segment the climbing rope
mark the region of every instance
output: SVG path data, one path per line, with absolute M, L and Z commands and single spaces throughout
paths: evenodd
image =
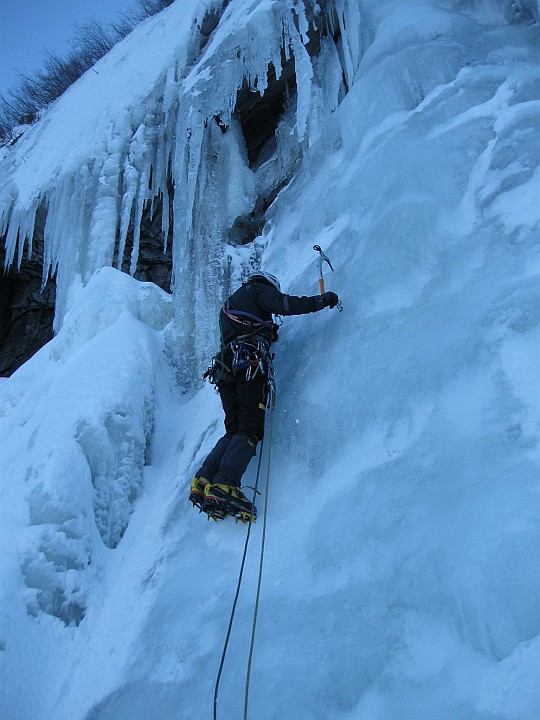
M 247 531 L 237 585 L 236 591 L 233 603 L 227 632 L 215 685 L 213 711 L 213 719 L 217 720 L 217 704 L 220 681 L 227 651 L 242 581 L 252 524 L 252 515 L 250 512 L 250 518 Z M 266 524 L 266 503 L 268 495 L 268 482 L 269 478 L 273 412 L 275 403 L 275 394 L 271 391 L 270 411 L 271 415 L 270 424 L 270 437 L 268 459 L 268 471 L 264 513 L 262 546 L 260 567 L 256 601 L 254 623 L 252 633 L 248 671 L 246 686 L 246 697 L 244 715 L 246 718 L 247 708 L 247 696 L 249 685 L 249 679 L 251 660 L 253 649 L 256 618 L 260 592 L 260 588 L 262 573 L 262 562 Z M 255 502 L 260 475 L 264 443 L 264 436 L 261 443 L 253 496 L 253 505 Z
M 262 579 L 264 555 L 267 520 L 268 498 L 270 475 L 271 454 L 273 423 L 273 414 L 275 403 L 275 394 L 273 392 L 270 409 L 270 425 L 269 429 L 268 458 L 266 484 L 264 504 L 263 525 L 257 589 L 254 611 L 249 655 L 246 678 L 244 708 L 244 720 L 247 720 L 248 714 L 249 686 L 250 682 L 252 660 L 254 645 L 260 594 Z

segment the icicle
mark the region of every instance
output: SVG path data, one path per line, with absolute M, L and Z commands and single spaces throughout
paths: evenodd
M 37 208 L 39 207 L 40 201 L 39 197 L 34 200 L 29 208 L 25 211 L 19 233 L 19 239 L 18 256 L 17 269 L 20 270 L 23 258 L 26 243 L 28 245 L 27 256 L 31 258 L 32 250 L 32 245 Z
M 9 224 L 5 242 L 6 252 L 6 256 L 5 267 L 7 268 L 11 266 L 15 255 L 16 247 L 19 236 L 19 231 L 21 219 L 21 214 L 19 209 L 16 205 L 13 209 L 9 218 Z
M 106 159 L 102 167 L 99 177 L 95 202 L 92 212 L 89 231 L 88 254 L 84 277 L 86 282 L 94 272 L 105 265 L 111 265 L 113 260 L 117 229 L 119 198 L 119 188 L 121 164 L 121 147 L 110 148 L 110 155 Z
M 0 237 L 4 237 L 6 234 L 15 203 L 14 197 L 11 195 L 9 195 L 3 207 L 0 204 Z
M 135 210 L 133 220 L 134 233 L 133 238 L 133 244 L 130 262 L 130 274 L 134 275 L 136 271 L 139 254 L 140 244 L 140 237 L 142 216 L 147 196 L 147 185 L 149 177 L 149 167 L 141 175 L 139 179 L 139 190 L 135 205 Z
M 289 40 L 294 56 L 296 73 L 297 95 L 297 132 L 299 141 L 302 142 L 306 131 L 308 118 L 311 105 L 311 83 L 313 76 L 313 70 L 310 57 L 302 41 L 302 35 L 296 28 L 295 19 L 292 11 L 288 16 L 288 33 Z M 303 21 L 299 20 L 300 26 L 307 26 L 307 21 L 302 7 L 302 12 L 298 15 L 299 19 L 303 15 Z M 295 12 L 299 12 L 297 8 Z
M 178 86 L 175 69 L 171 67 L 167 73 L 163 90 L 163 107 L 161 115 L 161 120 L 158 124 L 156 129 L 155 144 L 152 162 L 152 183 L 150 194 L 152 205 L 151 212 L 152 218 L 154 214 L 153 202 L 158 195 L 162 197 L 162 206 L 161 229 L 163 235 L 163 251 L 166 255 L 169 229 L 169 213 L 170 201 L 168 189 L 169 169 L 169 162 L 172 152 L 176 115 L 178 111 Z
M 187 203 L 185 220 L 186 224 L 185 228 L 188 233 L 192 225 L 197 181 L 201 160 L 201 148 L 204 130 L 204 125 L 199 115 L 194 112 L 192 116 L 191 133 L 189 147 L 189 152 L 186 183 L 186 187 Z
M 177 131 L 177 143 L 174 176 L 183 190 L 175 192 L 174 203 L 173 288 L 175 303 L 178 335 L 177 340 L 177 351 L 182 363 L 182 382 L 187 384 L 195 371 L 195 315 L 193 291 L 196 281 L 194 272 L 195 254 L 192 237 L 193 208 L 195 200 L 196 184 L 201 156 L 201 145 L 204 128 L 197 114 L 193 113 L 190 119 L 197 121 L 194 128 L 187 124 L 187 114 L 180 113 Z
M 122 192 L 122 199 L 120 215 L 120 233 L 117 258 L 117 268 L 121 270 L 124 256 L 127 235 L 129 228 L 134 200 L 138 190 L 139 177 L 137 171 L 126 157 L 123 173 Z
M 20 270 L 25 248 L 26 246 L 28 256 L 31 256 L 33 235 L 37 209 L 40 203 L 40 198 L 37 196 L 32 199 L 27 207 L 21 208 L 14 199 L 8 202 L 2 212 L 0 223 L 0 237 L 6 235 L 5 244 L 6 255 L 5 258 L 5 269 L 11 266 L 17 253 L 17 269 Z
M 326 118 L 335 110 L 339 103 L 343 80 L 342 75 L 343 71 L 335 43 L 329 38 L 323 37 L 321 43 L 321 47 L 319 55 L 314 64 L 317 83 L 322 92 L 322 106 L 321 111 Z
M 48 210 L 44 230 L 44 251 L 43 274 L 43 288 L 49 276 L 53 276 L 56 272 L 58 261 L 59 249 L 56 241 L 59 235 L 56 231 L 61 218 L 68 218 L 68 210 L 69 198 L 72 192 L 73 184 L 69 178 L 65 181 L 59 183 L 53 192 L 51 192 L 48 198 Z M 68 242 L 67 236 L 64 242 Z
M 64 316 L 72 301 L 72 291 L 78 284 L 78 279 L 84 276 L 86 262 L 88 255 L 87 240 L 90 221 L 90 212 L 86 194 L 91 190 L 91 168 L 85 164 L 79 172 L 57 188 L 58 201 L 50 207 L 45 228 L 45 243 L 50 249 L 51 255 L 48 261 L 52 267 L 56 268 L 57 282 L 56 310 L 53 330 L 57 333 L 63 322 Z
M 341 33 L 343 54 L 345 66 L 344 70 L 348 87 L 351 87 L 357 69 L 361 58 L 361 51 L 359 30 L 361 21 L 359 8 L 356 2 L 349 0 L 335 0 L 336 11 L 339 27 Z
M 6 253 L 5 262 L 5 270 L 13 263 L 16 253 L 17 255 L 17 268 L 20 269 L 25 247 L 27 244 L 30 255 L 31 251 L 36 212 L 39 205 L 39 198 L 33 200 L 28 208 L 22 209 L 17 206 L 16 203 L 10 203 L 2 214 L 2 219 L 0 225 L 0 237 L 5 234 L 6 235 L 5 244 Z
M 305 12 L 305 5 L 301 2 L 294 5 L 294 10 L 298 20 L 298 28 L 300 39 L 303 45 L 307 44 L 309 40 L 308 32 L 309 28 L 309 24 Z

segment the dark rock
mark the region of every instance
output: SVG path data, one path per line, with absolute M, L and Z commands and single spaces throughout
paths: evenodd
M 42 290 L 43 238 L 43 232 L 46 214 L 45 206 L 43 205 L 37 210 L 32 257 L 23 259 L 20 270 L 13 266 L 0 278 L 0 376 L 9 376 L 53 337 L 53 326 L 56 290 L 55 280 L 48 280 Z M 5 248 L 3 240 L 0 245 L 0 265 L 5 267 Z

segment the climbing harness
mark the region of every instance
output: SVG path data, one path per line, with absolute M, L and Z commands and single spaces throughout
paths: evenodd
M 271 391 L 268 396 L 271 397 L 267 476 L 266 480 L 265 503 L 263 518 L 263 527 L 257 591 L 256 597 L 249 655 L 246 679 L 244 713 L 244 720 L 247 720 L 249 686 L 254 643 L 262 577 L 265 537 L 266 533 L 268 492 L 270 477 L 271 446 L 273 422 L 273 413 L 275 405 L 275 392 Z M 236 590 L 218 672 L 215 685 L 213 707 L 213 719 L 217 720 L 217 705 L 220 681 L 226 656 L 242 581 L 253 519 L 250 519 L 248 525 Z M 254 504 L 258 490 L 264 443 L 264 437 L 261 444 L 253 495 L 253 504 Z
M 255 329 L 256 328 L 265 327 L 269 329 L 273 329 L 274 322 L 270 321 L 266 321 L 253 314 L 238 310 L 231 310 L 229 300 L 227 300 L 224 304 L 222 309 L 225 316 L 235 322 Z M 244 316 L 247 320 L 243 320 Z
M 321 296 L 325 293 L 325 286 L 322 268 L 325 261 L 329 266 L 332 272 L 334 271 L 333 267 L 327 255 L 323 252 L 322 248 L 318 245 L 314 245 L 313 249 L 319 253 L 318 270 L 319 268 L 319 286 Z M 343 306 L 341 302 L 342 301 L 338 301 L 337 306 L 340 313 L 343 309 Z
M 216 385 L 220 382 L 231 381 L 235 379 L 239 371 L 245 369 L 248 381 L 259 373 L 267 377 L 270 385 L 274 386 L 274 378 L 273 363 L 274 354 L 270 352 L 270 343 L 277 339 L 278 323 L 264 320 L 253 314 L 237 310 L 232 310 L 228 300 L 223 304 L 222 311 L 225 316 L 240 326 L 244 330 L 229 342 L 225 343 L 222 331 L 220 351 L 212 358 L 211 364 L 203 375 L 203 379 L 208 378 L 211 384 Z M 269 338 L 267 332 L 271 330 Z

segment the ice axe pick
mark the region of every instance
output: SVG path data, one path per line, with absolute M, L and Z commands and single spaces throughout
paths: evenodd
M 323 252 L 322 248 L 318 245 L 314 245 L 313 249 L 319 253 L 318 267 L 319 269 L 319 283 L 320 293 L 322 296 L 325 292 L 325 286 L 323 274 L 323 263 L 327 262 L 332 272 L 334 271 L 333 267 L 327 255 Z M 343 309 L 343 306 L 341 302 L 342 301 L 338 301 L 337 306 L 340 313 Z

